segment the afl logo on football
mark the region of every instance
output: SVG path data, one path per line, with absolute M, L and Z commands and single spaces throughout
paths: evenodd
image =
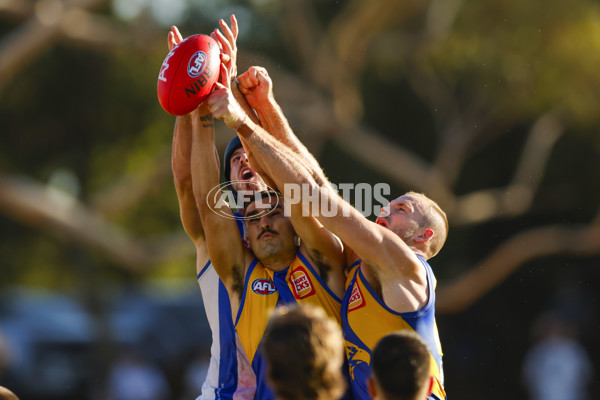
M 271 280 L 265 279 L 257 279 L 253 281 L 252 286 L 251 286 L 254 293 L 261 295 L 269 295 L 277 292 L 275 285 Z
M 187 71 L 189 76 L 193 78 L 198 77 L 203 72 L 206 67 L 207 63 L 207 58 L 206 54 L 202 51 L 198 51 L 193 54 L 188 63 Z

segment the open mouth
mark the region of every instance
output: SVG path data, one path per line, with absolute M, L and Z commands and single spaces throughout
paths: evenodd
M 388 221 L 383 218 L 379 217 L 375 220 L 376 224 L 377 224 L 386 228 L 389 228 L 389 224 Z
M 240 173 L 241 180 L 249 180 L 253 178 L 254 177 L 254 173 L 253 172 L 250 168 L 246 167 L 241 170 Z

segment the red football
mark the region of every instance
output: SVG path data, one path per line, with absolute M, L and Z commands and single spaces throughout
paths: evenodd
M 220 65 L 220 49 L 216 41 L 209 36 L 201 34 L 197 34 L 188 37 L 182 41 L 169 52 L 165 58 L 160 69 L 157 86 L 158 99 L 164 110 L 173 115 L 184 115 L 194 110 L 212 91 L 219 77 Z

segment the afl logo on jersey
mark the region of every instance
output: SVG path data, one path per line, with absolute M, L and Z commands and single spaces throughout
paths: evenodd
M 202 51 L 198 51 L 193 54 L 188 63 L 187 71 L 189 76 L 194 78 L 199 76 L 204 70 L 207 64 L 207 59 L 206 54 Z
M 348 312 L 350 312 L 360 308 L 364 306 L 365 305 L 365 301 L 361 291 L 357 283 L 355 281 L 350 298 L 348 304 Z
M 253 281 L 252 286 L 251 286 L 254 293 L 261 295 L 269 295 L 277 292 L 275 285 L 271 280 L 265 279 L 257 279 Z
M 297 299 L 302 299 L 310 296 L 315 294 L 315 290 L 310 279 L 308 274 L 303 267 L 297 267 L 291 275 L 292 286 L 294 291 L 294 294 Z

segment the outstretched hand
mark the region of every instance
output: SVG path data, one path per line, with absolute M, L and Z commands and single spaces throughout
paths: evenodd
M 168 34 L 168 47 L 169 51 L 170 51 L 183 40 L 183 38 L 178 29 L 176 26 L 171 26 L 171 30 Z
M 239 32 L 237 20 L 233 14 L 230 17 L 231 29 L 223 19 L 219 20 L 219 25 L 223 32 L 216 29 L 209 35 L 218 42 L 222 52 L 222 61 L 225 65 L 229 73 L 230 78 L 237 76 L 237 47 L 236 42 Z

